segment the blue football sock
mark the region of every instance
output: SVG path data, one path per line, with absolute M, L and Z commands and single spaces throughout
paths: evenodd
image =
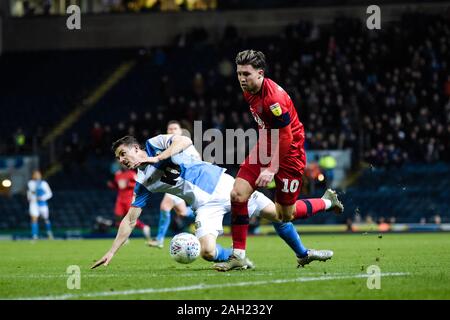
M 301 241 L 300 237 L 296 230 L 294 226 L 291 222 L 285 223 L 277 223 L 273 222 L 273 225 L 277 233 L 291 248 L 295 253 L 297 257 L 303 257 L 307 255 L 307 249 L 303 245 Z
M 229 257 L 232 253 L 232 248 L 223 248 L 220 244 L 216 244 L 216 254 L 214 260 L 214 262 L 220 262 L 227 261 Z
M 157 237 L 156 236 L 157 241 L 163 241 L 166 234 L 170 225 L 171 219 L 170 211 L 165 211 L 161 210 L 160 213 L 160 217 L 158 226 L 158 230 Z
M 46 220 L 45 225 L 46 225 L 46 229 L 47 233 L 51 233 L 52 229 L 51 231 L 51 224 L 50 220 Z
M 31 224 L 31 228 L 32 238 L 37 238 L 38 236 L 39 231 L 39 227 L 38 222 L 32 222 Z
M 191 207 L 187 207 L 186 213 L 186 217 L 194 217 L 194 212 Z

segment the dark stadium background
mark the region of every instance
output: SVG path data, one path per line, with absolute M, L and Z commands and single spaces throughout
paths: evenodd
M 211 0 L 181 1 L 73 1 L 81 6 L 81 30 L 68 30 L 66 24 L 65 1 L 30 1 L 8 0 L 0 3 L 0 232 L 5 239 L 29 237 L 29 218 L 24 186 L 34 168 L 41 168 L 55 195 L 48 204 L 56 238 L 99 236 L 97 217 L 112 219 L 115 195 L 105 184 L 112 174 L 113 156 L 109 148 L 114 140 L 126 134 L 135 134 L 140 140 L 164 132 L 167 121 L 177 119 L 192 133 L 194 121 L 201 120 L 204 129 L 253 128 L 255 124 L 242 97 L 235 74 L 234 57 L 239 50 L 253 48 L 265 52 L 269 63 L 268 76 L 284 87 L 294 101 L 307 134 L 306 147 L 309 165 L 330 154 L 337 159 L 333 182 L 322 166 L 323 181 L 317 181 L 313 166 L 302 196 L 321 196 L 327 183 L 336 188 L 345 206 L 345 215 L 338 217 L 325 213 L 300 223 L 311 226 L 311 231 L 449 231 L 450 205 L 448 193 L 450 186 L 450 5 L 443 1 L 376 1 L 381 10 L 381 30 L 369 30 L 366 26 L 368 4 L 362 1 L 237 1 Z M 141 217 L 155 228 L 161 196 L 156 195 Z M 229 172 L 234 176 L 238 165 L 226 165 Z M 171 233 L 179 231 L 173 223 Z M 105 234 L 114 235 L 114 229 Z

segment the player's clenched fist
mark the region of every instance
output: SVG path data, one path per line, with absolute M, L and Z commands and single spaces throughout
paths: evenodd
M 260 174 L 255 183 L 258 187 L 265 187 L 273 180 L 275 173 L 272 171 L 268 169 L 264 169 Z

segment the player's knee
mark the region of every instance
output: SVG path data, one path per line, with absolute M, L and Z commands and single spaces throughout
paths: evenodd
M 290 222 L 294 219 L 294 215 L 290 213 L 283 212 L 277 211 L 277 218 L 283 222 Z
M 203 258 L 208 261 L 213 261 L 215 257 L 215 248 L 208 247 L 210 248 L 202 248 L 201 250 L 201 254 L 202 258 Z
M 230 198 L 232 202 L 244 202 L 248 200 L 249 196 L 239 190 L 240 189 L 233 188 L 230 194 Z

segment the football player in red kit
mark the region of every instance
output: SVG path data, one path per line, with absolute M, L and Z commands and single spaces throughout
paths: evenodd
M 135 185 L 136 173 L 134 170 L 126 169 L 120 169 L 115 173 L 113 181 L 108 181 L 108 187 L 118 191 L 114 210 L 116 221 L 116 226 L 118 227 L 122 219 L 127 213 L 133 200 L 133 194 Z M 142 230 L 147 242 L 151 241 L 150 234 L 150 227 L 138 219 L 136 223 L 136 227 Z
M 275 203 L 278 217 L 283 222 L 310 217 L 321 211 L 332 209 L 338 214 L 343 212 L 343 207 L 334 190 L 328 189 L 322 198 L 297 200 L 302 187 L 302 177 L 306 164 L 306 154 L 304 148 L 305 133 L 303 125 L 299 120 L 297 112 L 289 95 L 276 83 L 264 75 L 266 64 L 264 55 L 261 51 L 246 50 L 238 53 L 236 60 L 238 79 L 243 92 L 245 100 L 249 103 L 251 112 L 260 130 L 260 137 L 257 144 L 250 154 L 241 165 L 231 192 L 231 197 L 233 252 L 228 261 L 216 264 L 215 268 L 220 271 L 226 271 L 234 269 L 246 269 L 247 260 L 245 256 L 246 242 L 248 227 L 248 199 L 255 189 L 259 187 L 266 187 L 274 178 L 276 185 Z M 317 250 L 311 249 L 306 251 L 304 257 L 299 257 L 298 263 L 302 266 L 314 260 L 326 261 L 334 254 L 329 250 Z M 264 163 L 261 154 L 262 150 L 266 150 L 268 161 Z

